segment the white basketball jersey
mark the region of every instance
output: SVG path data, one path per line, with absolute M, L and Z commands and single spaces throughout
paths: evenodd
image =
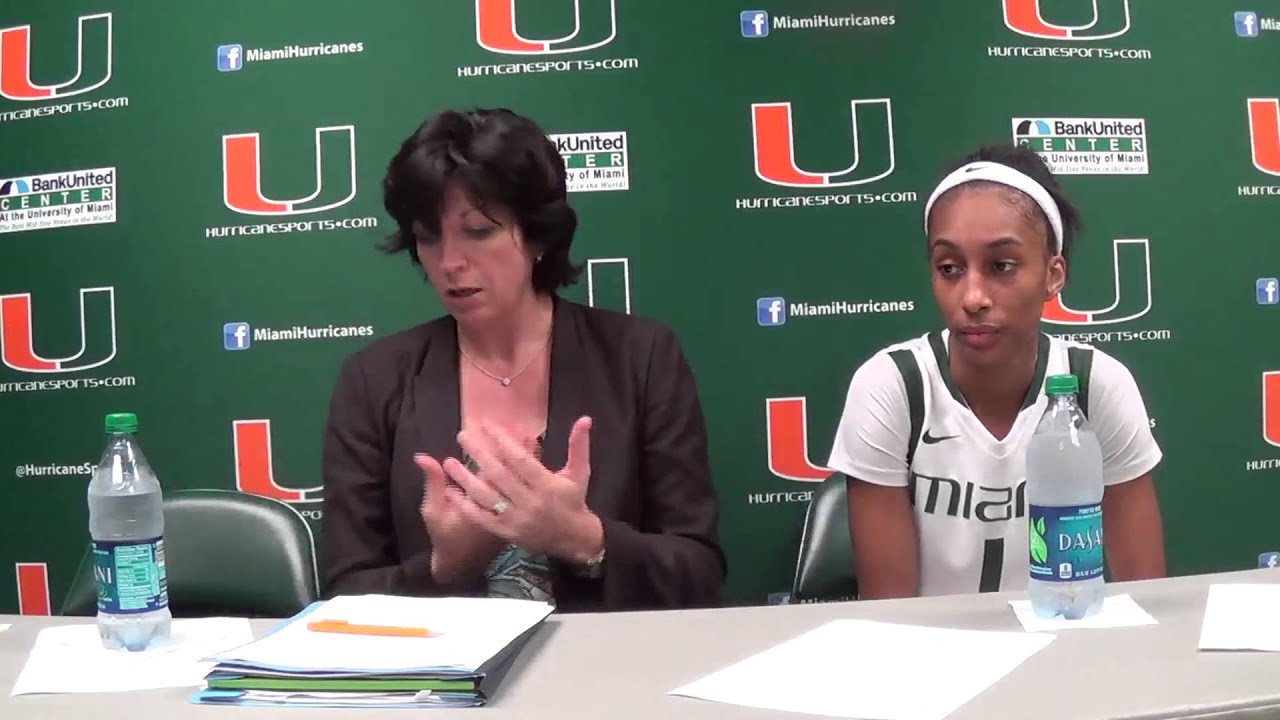
M 1152 469 L 1161 456 L 1150 431 L 1142 401 L 1128 371 L 1117 360 L 1090 346 L 1041 335 L 1035 375 L 1016 420 L 1005 438 L 997 440 L 968 407 L 952 380 L 947 356 L 949 334 L 943 330 L 883 349 L 854 375 L 829 466 L 858 479 L 882 485 L 906 485 L 913 505 L 920 547 L 920 595 L 934 595 L 1025 589 L 1028 576 L 1028 540 L 1025 453 L 1048 402 L 1043 383 L 1048 375 L 1072 373 L 1080 380 L 1079 401 L 1103 445 L 1106 483 L 1131 480 Z M 1102 397 L 1111 390 L 1123 409 Z

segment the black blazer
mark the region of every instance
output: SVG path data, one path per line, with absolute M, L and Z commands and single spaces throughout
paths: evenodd
M 591 415 L 591 471 L 586 504 L 602 519 L 607 555 L 602 578 L 585 578 L 554 562 L 554 591 L 558 612 L 717 606 L 727 567 L 717 534 L 718 505 L 710 474 L 706 432 L 694 377 L 673 331 L 654 321 L 556 299 L 554 310 L 547 431 L 542 454 L 546 466 L 556 471 L 566 463 L 568 432 L 578 416 Z M 333 394 L 323 441 L 325 595 L 375 593 L 427 596 L 484 594 L 483 579 L 456 586 L 440 586 L 430 574 L 430 540 L 419 514 L 425 480 L 412 455 L 423 451 L 440 460 L 463 457 L 456 439 L 460 426 L 456 322 L 448 315 L 374 342 L 344 361 Z

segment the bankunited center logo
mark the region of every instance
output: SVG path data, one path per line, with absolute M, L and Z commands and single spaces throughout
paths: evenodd
M 854 99 L 849 101 L 849 121 L 841 136 L 847 139 L 842 148 L 836 143 L 819 143 L 813 135 L 796 129 L 791 102 L 763 102 L 751 104 L 751 136 L 754 170 L 760 180 L 779 187 L 812 190 L 853 187 L 872 184 L 891 175 L 896 168 L 892 103 L 888 98 Z M 734 203 L 741 210 L 912 202 L 918 200 L 915 192 L 868 192 L 830 193 L 773 197 L 738 198 Z M 851 160 L 843 169 L 817 170 L 810 166 L 811 158 L 828 158 L 836 152 Z M 802 147 L 805 160 L 801 163 Z
M 111 12 L 78 16 L 75 71 L 61 70 L 62 76 L 57 78 L 59 70 L 71 65 L 72 59 L 67 51 L 57 56 L 39 48 L 57 47 L 44 38 L 69 30 L 41 24 L 40 33 L 34 34 L 30 24 L 12 26 L 0 29 L 0 98 L 21 103 L 42 103 L 86 95 L 108 84 L 112 77 L 113 49 L 113 29 Z M 128 97 L 100 99 L 79 99 L 74 102 L 60 102 L 16 110 L 0 110 L 0 122 L 128 106 Z
M 1148 155 L 1145 119 L 1136 118 L 1012 118 L 1013 142 L 1029 147 L 1042 157 L 1055 174 L 1148 174 Z
M 998 58 L 1045 58 L 1147 60 L 1151 58 L 1151 50 L 1093 46 L 1089 44 L 1121 37 L 1129 31 L 1131 24 L 1129 0 L 987 0 L 1001 3 L 1005 27 L 1014 33 L 1039 40 L 1062 42 L 1067 45 L 1011 46 L 988 46 L 988 56 Z
M 475 29 L 477 45 L 490 53 L 522 57 L 505 63 L 457 67 L 457 76 L 462 78 L 537 73 L 634 69 L 638 67 L 638 58 L 585 59 L 567 56 L 606 47 L 617 35 L 616 0 L 576 0 L 572 3 L 558 3 L 553 7 L 565 9 L 572 7 L 572 14 L 564 12 L 552 13 L 542 0 L 475 0 Z
M 0 179 L 0 233 L 46 229 L 116 222 L 116 168 L 108 167 L 67 171 L 15 178 Z
M 1149 239 L 1115 239 L 1112 244 L 1112 269 L 1114 281 L 1110 303 L 1099 307 L 1086 308 L 1069 306 L 1061 294 L 1046 303 L 1042 313 L 1042 321 L 1048 324 L 1074 328 L 1069 332 L 1053 333 L 1064 339 L 1087 343 L 1097 342 L 1167 340 L 1171 338 L 1170 330 L 1137 330 L 1105 328 L 1099 327 L 1128 323 L 1147 315 L 1153 307 Z
M 377 218 L 311 219 L 306 216 L 343 207 L 356 196 L 356 150 L 354 125 L 313 128 L 313 156 L 289 166 L 273 165 L 274 173 L 265 173 L 260 132 L 251 132 L 223 135 L 221 141 L 223 178 L 222 194 L 224 206 L 236 213 L 261 217 L 271 221 L 254 224 L 205 228 L 206 237 L 217 237 L 368 228 L 377 227 Z M 306 178 L 297 184 L 305 194 L 291 195 L 273 189 L 270 194 L 264 191 L 264 176 L 274 179 L 273 188 L 283 184 L 278 179 L 283 173 L 279 170 L 294 168 L 294 175 Z M 314 167 L 313 173 L 298 170 Z M 272 163 L 281 162 L 272 155 Z
M 321 493 L 323 486 L 304 488 L 289 488 L 278 485 L 274 472 L 271 433 L 271 421 L 267 419 L 245 419 L 232 421 L 232 438 L 236 485 L 239 491 L 259 495 L 294 504 L 311 504 L 321 502 Z M 323 512 L 319 509 L 300 511 L 306 518 L 320 520 Z
M 1248 121 L 1252 163 L 1257 170 L 1268 175 L 1280 177 L 1280 98 L 1248 98 L 1247 103 Z M 1238 196 L 1264 196 L 1275 197 L 1280 196 L 1280 184 L 1275 185 L 1240 185 L 1237 189 Z
M 612 191 L 629 190 L 629 167 L 627 133 L 623 131 L 557 134 L 549 135 L 565 163 L 567 192 Z
M 111 362 L 117 355 L 115 300 L 115 287 L 92 287 L 79 289 L 78 320 L 78 344 L 66 341 L 75 334 L 70 318 L 62 312 L 51 313 L 42 309 L 38 325 L 32 293 L 26 292 L 0 295 L 0 359 L 7 368 L 28 375 L 53 376 L 95 369 Z M 131 386 L 137 384 L 134 377 L 42 378 L 13 382 L 0 382 L 0 392 L 13 392 Z M 58 348 L 62 354 L 50 355 L 41 354 L 36 348 Z M 63 331 L 58 334 L 48 333 L 49 328 L 58 328 Z

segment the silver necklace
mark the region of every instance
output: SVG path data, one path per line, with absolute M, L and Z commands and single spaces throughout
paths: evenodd
M 472 366 L 485 375 L 500 382 L 505 387 L 510 386 L 512 382 L 530 367 L 535 360 L 539 357 L 549 341 L 552 333 L 549 330 L 542 346 L 517 372 L 509 376 L 501 376 L 491 373 L 480 365 L 464 350 L 459 341 L 459 352 Z

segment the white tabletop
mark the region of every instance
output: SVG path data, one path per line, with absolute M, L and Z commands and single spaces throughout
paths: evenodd
M 457 713 L 457 717 L 528 720 L 714 718 L 721 720 L 816 717 L 762 711 L 665 695 L 668 691 L 836 618 L 856 618 L 970 629 L 1021 630 L 1007 601 L 1022 595 L 989 594 L 887 601 L 606 614 L 552 615 L 527 647 L 486 709 L 432 710 L 432 717 Z M 1280 718 L 1280 653 L 1196 651 L 1208 585 L 1227 582 L 1280 583 L 1280 569 L 1187 577 L 1112 585 L 1109 593 L 1127 592 L 1159 622 L 1153 626 L 1059 632 L 1056 641 L 955 713 L 950 720 L 1027 719 L 1042 720 L 1197 717 L 1232 718 Z M 69 619 L 0 616 L 0 622 L 15 625 L 0 635 L 0 714 L 4 720 L 137 720 L 140 716 L 177 720 L 215 716 L 240 720 L 311 717 L 386 718 L 403 711 L 205 707 L 188 703 L 192 689 L 86 695 L 7 696 L 39 630 Z M 1046 688 L 1089 688 L 1087 693 L 1072 692 L 1064 702 L 1046 702 Z M 254 620 L 255 633 L 262 633 L 273 623 Z

